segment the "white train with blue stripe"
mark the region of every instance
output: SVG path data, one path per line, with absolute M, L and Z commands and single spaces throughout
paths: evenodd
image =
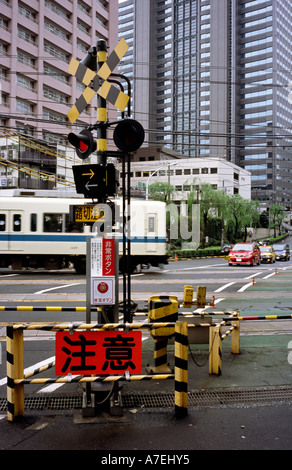
M 92 235 L 91 227 L 80 223 L 74 224 L 70 223 L 69 212 L 70 205 L 80 205 L 90 201 L 78 196 L 74 197 L 67 191 L 57 191 L 25 190 L 0 190 L 0 269 L 9 267 L 13 270 L 29 268 L 59 269 L 68 267 L 70 262 L 78 273 L 84 273 L 86 265 L 86 238 Z M 145 265 L 160 266 L 167 263 L 166 226 L 166 208 L 163 202 L 138 199 L 132 198 L 130 203 L 131 223 L 130 227 L 131 243 L 130 273 L 139 265 Z M 123 255 L 122 230 L 120 221 L 116 223 L 113 227 L 114 236 L 119 237 L 120 271 L 126 271 Z M 122 214 L 122 200 L 118 199 L 114 201 Z

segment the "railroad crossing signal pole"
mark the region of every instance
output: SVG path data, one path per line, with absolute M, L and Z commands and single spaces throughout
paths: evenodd
M 97 129 L 97 145 L 98 159 L 98 163 L 102 164 L 106 164 L 107 139 L 107 129 L 106 124 L 107 118 L 106 99 L 101 96 L 102 95 L 97 94 L 97 120 L 98 124 Z M 106 41 L 100 40 L 97 44 L 97 65 L 99 70 L 106 61 L 107 56 L 107 52 Z
M 123 175 L 125 174 L 125 160 L 127 159 L 128 166 L 127 193 L 128 208 L 127 221 L 125 217 L 125 180 L 123 176 L 123 255 L 127 260 L 128 269 L 130 266 L 130 224 L 129 220 L 130 200 L 130 153 L 138 149 L 144 141 L 144 129 L 137 121 L 130 119 L 109 123 L 107 119 L 106 100 L 123 112 L 130 100 L 130 85 L 128 80 L 128 96 L 111 84 L 109 78 L 115 68 L 128 49 L 126 41 L 122 38 L 107 59 L 107 43 L 102 40 L 98 41 L 96 47 L 92 46 L 85 57 L 80 63 L 72 58 L 67 71 L 77 77 L 86 87 L 82 94 L 67 114 L 72 125 L 97 93 L 97 120 L 96 124 L 85 129 L 79 134 L 69 133 L 68 138 L 70 143 L 76 148 L 77 154 L 81 159 L 87 159 L 92 152 L 97 151 L 97 164 L 89 164 L 73 167 L 74 178 L 77 192 L 96 200 L 106 206 L 107 198 L 116 194 L 116 171 L 113 164 L 107 164 L 107 155 L 122 157 L 123 167 Z M 98 323 L 117 323 L 119 310 L 118 280 L 119 270 L 119 258 L 118 239 L 115 239 L 115 305 L 109 304 L 102 304 L 98 313 Z M 93 263 L 93 247 L 92 240 L 90 236 L 87 240 L 86 265 L 86 322 L 91 323 L 92 289 L 93 283 L 98 280 L 91 277 Z M 124 275 L 124 321 L 131 322 L 130 275 L 130 268 L 128 270 L 128 304 L 126 309 L 126 279 Z M 116 145 L 122 152 L 107 152 L 107 127 L 113 124 L 117 124 L 114 133 L 114 141 Z M 86 404 L 83 416 L 92 416 L 92 405 L 91 384 L 86 383 Z M 113 414 L 119 414 L 118 407 L 114 399 L 118 396 L 118 382 L 114 382 L 112 410 L 117 410 Z M 125 250 L 125 227 L 127 227 L 128 248 Z M 95 129 L 97 134 L 95 140 L 90 133 Z M 102 286 L 106 285 L 106 280 L 101 280 Z M 96 239 L 96 246 L 102 241 Z

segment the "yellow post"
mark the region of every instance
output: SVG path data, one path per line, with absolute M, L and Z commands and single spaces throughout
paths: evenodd
M 239 354 L 240 352 L 240 321 L 238 320 L 234 321 L 232 321 L 231 324 L 234 329 L 232 330 L 231 337 L 231 352 L 234 354 Z M 238 312 L 237 314 L 237 318 L 239 316 Z
M 204 308 L 206 305 L 206 286 L 197 286 L 197 307 L 200 308 Z
M 217 325 L 215 326 L 210 326 L 209 331 L 209 374 L 221 375 L 222 367 L 222 341 L 221 337 L 222 335 L 222 331 L 221 326 Z
M 24 416 L 24 385 L 22 384 L 15 385 L 14 380 L 17 379 L 21 379 L 24 377 L 23 362 L 23 330 L 16 330 L 12 327 L 8 325 L 7 330 L 7 394 L 8 410 L 7 415 L 8 421 L 13 421 L 16 416 Z
M 188 326 L 187 322 L 176 322 L 175 327 L 175 397 L 175 414 L 176 418 L 180 418 L 185 417 L 188 413 Z
M 183 307 L 185 308 L 189 308 L 192 306 L 193 296 L 193 286 L 187 285 L 184 286 L 183 303 Z

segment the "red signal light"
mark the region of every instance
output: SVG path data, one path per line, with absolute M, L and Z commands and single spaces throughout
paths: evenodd
M 80 142 L 80 146 L 79 146 L 81 151 L 84 152 L 88 149 L 88 145 L 81 140 Z
M 89 158 L 90 154 L 96 151 L 97 145 L 96 141 L 93 137 L 90 131 L 86 129 L 85 129 L 80 132 L 80 134 L 69 133 L 68 138 L 69 142 L 76 148 L 76 152 L 79 158 L 84 159 Z

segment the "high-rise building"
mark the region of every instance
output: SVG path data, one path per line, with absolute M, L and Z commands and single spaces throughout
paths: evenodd
M 291 143 L 292 105 L 289 101 L 289 84 L 292 79 L 290 70 L 292 33 L 290 26 L 292 18 L 291 1 L 285 0 L 126 0 L 119 3 L 119 34 L 132 44 L 128 54 L 124 59 L 120 70 L 132 77 L 133 91 L 133 112 L 136 118 L 142 122 L 147 132 L 146 145 L 164 145 L 189 157 L 215 157 L 224 158 L 250 171 L 252 175 L 252 196 L 268 203 L 283 203 L 289 208 L 292 200 L 292 162 Z
M 292 32 L 290 26 L 292 19 L 291 3 L 289 0 L 247 1 L 238 1 L 236 16 L 238 21 L 236 49 L 236 79 L 238 83 L 237 90 L 236 113 L 234 117 L 237 127 L 239 138 L 236 158 L 238 163 L 252 173 L 253 196 L 273 203 L 284 203 L 287 207 L 291 207 L 292 195 L 292 155 L 291 151 L 292 137 L 292 106 L 288 99 L 289 90 L 288 85 L 291 80 L 291 67 L 292 53 L 290 45 L 292 40 Z

